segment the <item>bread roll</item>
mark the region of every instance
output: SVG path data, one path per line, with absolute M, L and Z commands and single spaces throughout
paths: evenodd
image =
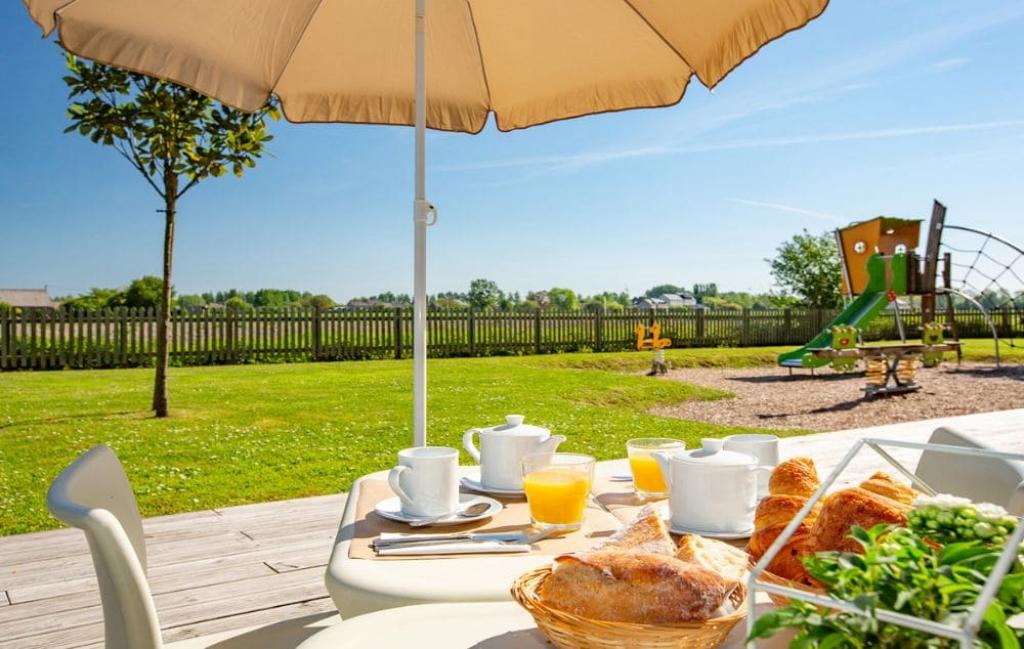
M 769 480 L 769 494 L 774 495 L 787 495 L 807 498 L 811 496 L 818 487 L 820 483 L 813 460 L 807 457 L 795 457 L 780 463 L 773 471 Z
M 917 495 L 911 487 L 897 481 L 891 476 L 885 472 L 879 471 L 874 474 L 868 479 L 861 483 L 860 487 L 878 495 L 897 501 L 907 506 L 911 506 Z
M 792 520 L 808 500 L 806 497 L 786 495 L 769 495 L 762 499 L 756 508 L 754 524 L 756 529 L 761 529 L 781 524 L 785 524 Z M 804 520 L 808 524 L 812 523 L 820 510 L 820 505 L 816 505 Z
M 675 557 L 683 561 L 696 564 L 718 573 L 726 583 L 727 589 L 731 590 L 737 584 L 746 580 L 750 558 L 747 553 L 724 542 L 694 534 L 689 534 L 682 537 L 677 549 Z
M 557 558 L 552 573 L 541 583 L 539 595 L 544 603 L 554 608 L 592 619 L 649 624 L 672 623 L 706 619 L 714 615 L 727 597 L 726 584 L 719 575 L 701 566 L 670 557 L 646 553 L 599 550 L 577 555 L 564 555 Z
M 645 506 L 630 524 L 618 530 L 606 543 L 602 544 L 594 549 L 605 550 L 638 551 L 670 556 L 674 556 L 676 549 L 676 545 L 670 534 L 660 513 L 650 506 Z
M 911 508 L 897 501 L 883 497 L 860 487 L 854 487 L 841 490 L 831 494 L 824 498 L 821 510 L 811 529 L 810 550 L 815 551 L 832 551 L 861 552 L 863 548 L 860 544 L 849 536 L 852 527 L 857 526 L 868 529 L 878 524 L 906 525 L 906 513 Z

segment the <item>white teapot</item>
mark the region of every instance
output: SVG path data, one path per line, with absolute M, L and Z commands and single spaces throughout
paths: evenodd
M 652 454 L 658 462 L 669 488 L 669 506 L 673 530 L 730 535 L 743 535 L 752 531 L 757 498 L 757 475 L 771 471 L 771 467 L 759 467 L 756 456 L 729 450 L 717 450 L 708 443 L 704 448 L 672 453 L 661 451 Z
M 514 491 L 523 490 L 523 477 L 520 461 L 527 455 L 549 452 L 553 453 L 566 438 L 561 435 L 551 435 L 547 428 L 523 424 L 524 415 L 508 415 L 505 419 L 505 424 L 488 428 L 476 428 L 466 431 L 463 437 L 464 448 L 481 466 L 481 483 L 484 488 Z M 476 447 L 473 442 L 474 435 L 479 435 L 480 449 Z

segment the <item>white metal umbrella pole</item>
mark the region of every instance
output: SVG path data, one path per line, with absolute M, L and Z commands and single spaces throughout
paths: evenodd
M 427 227 L 436 223 L 436 210 L 425 198 L 425 126 L 426 105 L 425 82 L 425 0 L 416 0 L 415 41 L 415 189 L 414 212 L 415 236 L 414 249 L 414 316 L 413 320 L 414 384 L 413 440 L 414 446 L 425 446 L 427 442 L 426 419 L 426 387 L 427 383 L 426 360 L 427 355 L 426 324 Z

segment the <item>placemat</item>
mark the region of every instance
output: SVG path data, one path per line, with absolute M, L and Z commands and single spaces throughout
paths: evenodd
M 668 499 L 641 499 L 635 494 L 633 483 L 626 481 L 617 481 L 606 478 L 595 478 L 592 488 L 592 493 L 601 506 L 617 518 L 622 523 L 631 523 L 643 507 L 649 505 L 657 507 L 667 507 Z
M 349 551 L 349 558 L 390 561 L 446 558 L 494 557 L 503 555 L 488 554 L 472 555 L 426 555 L 411 557 L 381 557 L 374 554 L 371 541 L 383 532 L 441 533 L 458 531 L 491 532 L 525 530 L 530 528 L 528 504 L 521 498 L 495 498 L 504 504 L 504 509 L 489 519 L 473 522 L 458 526 L 412 528 L 407 525 L 382 518 L 373 511 L 377 503 L 395 495 L 385 480 L 365 480 L 360 485 L 353 536 Z M 593 502 L 586 507 L 582 529 L 560 537 L 545 539 L 534 545 L 534 553 L 556 555 L 589 549 L 621 527 L 620 520 Z M 508 556 L 523 556 L 512 554 Z

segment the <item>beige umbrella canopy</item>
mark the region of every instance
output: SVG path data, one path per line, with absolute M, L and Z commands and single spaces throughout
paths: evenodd
M 693 73 L 709 88 L 765 43 L 807 23 L 823 11 L 827 0 L 428 0 L 426 16 L 426 72 L 429 95 L 426 120 L 427 128 L 476 133 L 483 128 L 488 111 L 494 111 L 498 128 L 505 131 L 586 114 L 641 107 L 663 106 L 678 103 Z M 256 110 L 275 92 L 288 119 L 295 122 L 336 122 L 412 125 L 414 93 L 414 0 L 29 0 L 25 0 L 30 13 L 46 34 L 57 28 L 62 45 L 83 57 L 173 80 L 243 110 Z
M 276 94 L 289 121 L 413 125 L 417 127 L 415 219 L 414 392 L 414 441 L 426 443 L 426 352 L 425 323 L 426 231 L 433 208 L 425 199 L 423 128 L 480 133 L 491 111 L 500 130 L 507 131 L 588 114 L 677 104 L 694 74 L 710 88 L 766 43 L 806 24 L 824 10 L 828 0 L 216 0 L 24 0 L 30 14 L 47 35 L 56 30 L 63 47 L 82 57 L 171 80 L 248 112 L 260 108 L 270 96 Z

